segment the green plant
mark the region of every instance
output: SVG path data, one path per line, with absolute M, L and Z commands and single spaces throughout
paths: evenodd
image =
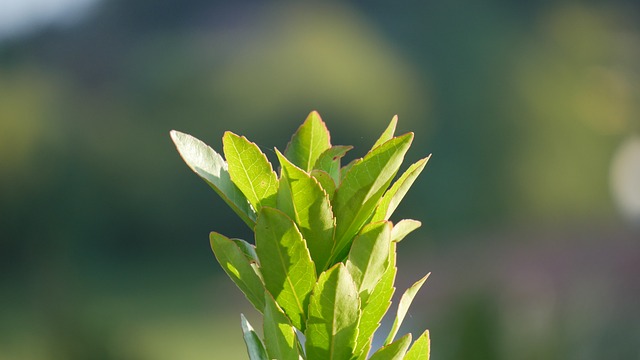
M 223 150 L 226 160 L 203 142 L 187 134 L 172 131 L 171 136 L 181 156 L 191 169 L 209 184 L 255 233 L 255 246 L 241 239 L 231 239 L 215 232 L 210 233 L 211 248 L 223 269 L 264 317 L 263 328 L 264 340 L 260 338 L 244 317 L 240 317 L 250 360 L 318 360 L 367 359 L 375 332 L 391 304 L 396 273 L 396 244 L 422 224 L 415 220 L 402 220 L 393 225 L 389 218 L 426 164 L 428 157 L 413 164 L 390 186 L 413 139 L 413 133 L 394 137 L 397 117 L 393 118 L 390 124 L 366 155 L 342 167 L 341 159 L 352 146 L 331 146 L 329 132 L 317 112 L 312 112 L 292 137 L 283 154 L 275 149 L 280 166 L 279 177 L 257 145 L 242 137 L 227 131 L 223 137 Z M 408 289 L 400 300 L 395 320 L 383 346 L 368 359 L 375 360 L 404 359 L 429 359 L 429 335 L 427 330 L 410 347 L 411 333 L 393 341 L 415 295 L 426 279 L 428 274 Z

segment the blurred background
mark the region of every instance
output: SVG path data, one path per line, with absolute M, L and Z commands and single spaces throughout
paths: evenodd
M 415 218 L 424 226 L 399 246 L 398 294 L 428 271 L 433 273 L 419 295 L 401 332 L 431 330 L 433 360 L 640 359 L 640 5 L 631 1 L 424 1 L 404 5 L 380 1 L 276 2 L 195 0 L 1 0 L 0 13 L 0 360 L 103 360 L 246 359 L 239 321 L 241 311 L 259 328 L 260 318 L 217 265 L 208 245 L 208 231 L 215 230 L 229 236 L 250 239 L 250 231 L 181 160 L 169 138 L 171 128 L 193 134 L 220 151 L 223 131 L 230 130 L 256 141 L 273 159 L 272 147 L 284 148 L 289 138 L 311 110 L 318 110 L 332 132 L 333 144 L 355 144 L 349 159 L 362 156 L 396 113 L 400 115 L 399 132 L 414 131 L 417 136 L 404 167 L 431 152 L 430 163 L 392 219 Z

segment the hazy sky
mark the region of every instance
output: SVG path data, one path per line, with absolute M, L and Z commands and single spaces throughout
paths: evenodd
M 72 22 L 90 9 L 92 5 L 100 0 L 0 0 L 0 40 L 21 35 L 44 25 L 53 24 L 63 24 Z

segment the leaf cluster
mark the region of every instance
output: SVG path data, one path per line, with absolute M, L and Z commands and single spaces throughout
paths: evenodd
M 223 137 L 223 157 L 200 140 L 173 130 L 171 136 L 180 154 L 191 169 L 204 179 L 255 233 L 255 244 L 214 232 L 210 233 L 211 246 L 218 262 L 255 308 L 264 315 L 262 340 L 242 315 L 242 328 L 251 360 L 300 360 L 429 359 L 429 339 L 427 330 L 411 346 L 411 334 L 395 339 L 398 330 L 417 291 L 426 280 L 426 276 L 409 288 L 401 298 L 395 320 L 383 346 L 368 358 L 374 335 L 391 304 L 396 273 L 396 244 L 421 224 L 416 220 L 402 220 L 394 224 L 388 220 L 428 161 L 428 157 L 413 164 L 393 182 L 413 139 L 413 133 L 395 136 L 397 117 L 393 118 L 390 124 L 366 155 L 343 166 L 341 160 L 352 146 L 332 146 L 329 131 L 317 112 L 312 112 L 294 134 L 283 153 L 275 149 L 279 164 L 277 173 L 260 148 L 244 137 L 227 131 Z

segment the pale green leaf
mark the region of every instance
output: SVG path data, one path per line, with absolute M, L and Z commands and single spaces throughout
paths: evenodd
M 311 171 L 311 175 L 319 182 L 321 186 L 328 195 L 330 202 L 335 194 L 336 184 L 332 178 L 329 174 L 322 170 L 315 169 Z
M 247 198 L 255 210 L 258 211 L 264 206 L 276 207 L 276 196 L 278 185 L 278 179 L 268 160 L 256 144 L 251 142 L 244 137 L 239 136 L 231 132 L 227 131 L 223 137 L 223 150 L 228 163 L 228 169 L 231 180 L 233 181 Z
M 231 180 L 229 175 L 227 163 L 218 153 L 201 141 L 187 134 L 173 130 L 169 133 L 178 151 L 186 164 L 210 186 L 216 191 L 216 192 L 249 227 L 253 228 L 256 220 L 256 214 L 249 204 L 248 200 L 245 196 Z
M 325 124 L 317 112 L 313 111 L 308 116 L 305 121 L 294 134 L 291 139 L 285 150 L 285 155 L 291 162 L 305 171 L 310 172 L 317 160 L 323 152 L 331 147 L 330 140 L 330 136 Z
M 287 360 L 299 360 L 300 354 L 299 350 L 300 348 L 295 330 L 288 318 L 277 304 L 269 292 L 265 292 L 265 306 L 263 326 L 263 331 L 266 349 L 270 359 Z
M 257 255 L 255 251 L 255 246 L 242 239 L 238 239 L 234 238 L 235 239 L 231 239 L 242 251 L 247 259 L 251 262 L 256 263 L 258 263 L 258 259 Z
M 430 345 L 429 332 L 427 329 L 413 344 L 409 350 L 403 360 L 429 360 L 430 354 Z
M 235 242 L 216 232 L 210 233 L 210 243 L 215 256 L 223 269 L 234 282 L 241 290 L 256 309 L 262 312 L 264 308 L 264 286 L 261 280 L 252 267 L 249 260 L 241 248 Z
M 286 184 L 290 186 L 290 191 L 293 213 L 287 214 L 294 219 L 307 244 L 311 257 L 315 263 L 318 274 L 326 268 L 334 245 L 334 218 L 329 199 L 327 194 L 316 179 L 301 169 L 297 167 L 276 150 L 282 169 L 281 177 L 287 179 Z
M 346 265 L 355 283 L 361 297 L 366 298 L 371 293 L 382 277 L 389 264 L 389 252 L 391 240 L 391 222 L 379 222 L 366 225 L 354 240 L 347 260 Z
M 403 360 L 404 357 L 411 342 L 412 337 L 410 332 L 396 341 L 379 349 L 378 351 L 371 356 L 369 360 Z
M 416 220 L 408 219 L 404 219 L 394 225 L 391 234 L 391 240 L 395 242 L 399 242 L 404 239 L 407 235 L 421 226 L 421 222 Z
M 306 338 L 306 354 L 308 360 L 347 360 L 352 358 L 358 329 L 359 309 L 359 301 L 356 287 L 347 269 L 341 262 L 321 274 L 311 296 L 309 307 L 309 317 L 305 334 Z
M 263 344 L 259 337 L 253 328 L 249 323 L 243 314 L 241 314 L 241 323 L 244 339 L 246 345 L 250 360 L 270 360 L 268 358 Z
M 336 191 L 334 201 L 335 205 L 334 212 L 337 220 L 336 229 L 336 247 L 333 260 L 342 261 L 347 254 L 353 238 L 370 217 L 383 194 L 396 174 L 413 139 L 413 133 L 408 134 L 389 140 L 366 155 L 363 160 L 353 165 Z
M 393 138 L 395 132 L 398 119 L 398 115 L 395 115 L 392 119 L 388 126 L 372 147 L 372 150 Z
M 266 207 L 260 211 L 255 229 L 256 243 L 256 251 L 260 260 L 262 274 L 266 287 L 291 320 L 293 325 L 299 329 L 304 330 L 310 292 L 313 288 L 316 281 L 316 272 L 304 239 L 294 223 L 289 217 L 279 210 Z
M 388 220 L 406 194 L 420 173 L 421 173 L 430 157 L 428 157 L 418 161 L 410 166 L 392 186 L 384 195 L 377 208 L 371 221 Z
M 340 182 L 340 177 L 341 159 L 347 152 L 353 148 L 352 146 L 334 146 L 322 153 L 316 162 L 313 168 L 325 171 L 330 175 L 336 184 Z
M 415 296 L 426 280 L 430 274 L 428 274 L 422 278 L 415 283 L 409 288 L 405 292 L 402 296 L 399 303 L 396 317 L 393 324 L 389 334 L 384 344 L 388 344 L 392 342 L 404 319 Z
M 362 298 L 362 312 L 357 340 L 356 354 L 360 354 L 359 360 L 365 358 L 370 348 L 372 339 L 375 332 L 391 304 L 391 300 L 395 290 L 394 285 L 396 273 L 396 243 L 392 242 L 389 249 L 389 263 L 382 277 L 368 298 Z

